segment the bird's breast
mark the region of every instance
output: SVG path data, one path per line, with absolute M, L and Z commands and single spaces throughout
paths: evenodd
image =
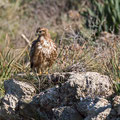
M 42 36 L 40 39 L 40 42 L 38 42 L 37 47 L 37 51 L 39 51 L 43 53 L 46 57 L 50 57 L 51 53 L 54 51 L 56 51 L 56 47 L 54 43 L 53 43 L 51 39 L 48 38 L 47 40 L 46 38 Z
M 50 44 L 46 41 L 45 40 L 43 44 L 38 44 L 37 48 L 38 50 L 39 51 L 40 51 L 45 54 L 45 55 L 49 57 L 50 53 L 51 55 L 52 50 Z

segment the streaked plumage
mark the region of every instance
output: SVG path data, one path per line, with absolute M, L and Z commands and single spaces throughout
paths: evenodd
M 32 69 L 36 71 L 38 72 L 36 73 L 44 73 L 42 72 L 46 71 L 47 68 L 51 67 L 55 60 L 56 60 L 57 56 L 57 52 L 56 47 L 50 36 L 49 31 L 48 33 L 48 29 L 44 28 L 38 28 L 36 32 L 37 38 L 37 39 L 33 41 L 30 52 L 30 57 L 31 69 Z

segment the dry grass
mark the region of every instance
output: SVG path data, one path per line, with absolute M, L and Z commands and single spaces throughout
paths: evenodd
M 1 85 L 2 85 L 4 80 L 11 78 L 14 78 L 19 80 L 28 82 L 32 84 L 39 90 L 38 85 L 35 84 L 39 82 L 37 81 L 42 81 L 38 83 L 40 83 L 40 90 L 44 90 L 46 88 L 53 86 L 53 84 L 52 83 L 46 84 L 46 77 L 38 77 L 37 74 L 31 74 L 31 71 L 29 63 L 29 49 L 30 43 L 24 48 L 20 49 L 16 49 L 10 48 L 10 39 L 7 38 L 10 38 L 6 36 L 6 42 L 5 49 L 2 50 L 0 58 L 1 64 L 0 63 L 2 69 L 1 70 L 0 81 L 1 79 Z M 65 70 L 67 67 L 79 62 L 80 62 L 86 65 L 89 70 L 91 69 L 95 70 L 97 65 L 97 63 L 95 64 L 96 61 L 92 58 L 92 53 L 91 55 L 93 49 L 88 49 L 85 47 L 89 44 L 84 41 L 85 43 L 84 42 L 81 46 L 77 43 L 78 39 L 78 36 L 74 31 L 72 28 L 69 32 L 73 32 L 74 33 L 71 37 L 71 33 L 70 36 L 69 36 L 65 34 L 62 36 L 61 40 L 57 46 L 58 46 L 58 57 L 54 65 L 50 68 L 49 73 L 61 72 Z M 24 35 L 24 39 L 28 41 L 28 40 Z M 18 74 L 20 75 L 17 75 Z
M 53 73 L 58 72 L 67 71 L 66 68 L 73 65 L 77 63 L 81 63 L 82 64 L 81 68 L 85 67 L 85 71 L 93 71 L 100 72 L 103 74 L 109 75 L 116 85 L 116 89 L 117 93 L 119 91 L 120 71 L 120 65 L 119 61 L 120 57 L 120 50 L 119 35 L 115 38 L 113 38 L 113 42 L 112 42 L 108 40 L 106 43 L 106 51 L 103 50 L 102 53 L 96 52 L 98 48 L 92 44 L 92 46 L 89 42 L 85 42 L 80 46 L 77 42 L 77 34 L 75 33 L 72 37 L 67 35 L 67 38 L 66 36 L 62 37 L 62 39 L 60 43 L 59 41 L 58 48 L 58 57 L 55 63 L 50 69 L 49 73 Z M 3 85 L 3 81 L 10 78 L 15 78 L 19 80 L 28 82 L 32 84 L 39 90 L 38 85 L 35 84 L 39 82 L 37 81 L 41 81 L 40 84 L 40 90 L 43 90 L 49 87 L 52 87 L 53 85 L 52 83 L 46 84 L 48 82 L 46 78 L 47 77 L 39 77 L 35 74 L 31 74 L 31 70 L 29 64 L 29 46 L 28 44 L 25 48 L 19 49 L 14 49 L 10 47 L 10 40 L 8 36 L 6 35 L 5 45 L 4 49 L 0 52 L 0 78 L 1 92 L 1 96 L 4 92 Z M 107 50 L 108 49 L 108 56 L 104 56 L 104 52 L 106 52 Z M 18 73 L 20 74 L 21 72 L 21 75 L 17 75 Z

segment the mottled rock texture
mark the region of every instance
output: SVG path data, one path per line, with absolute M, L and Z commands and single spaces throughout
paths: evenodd
M 6 119 L 16 119 L 16 117 L 19 118 L 17 114 L 16 113 L 16 109 L 18 105 L 19 101 L 31 101 L 32 98 L 35 94 L 35 88 L 27 83 L 18 81 L 11 79 L 12 80 L 8 80 L 4 81 L 4 83 L 5 93 L 6 93 L 4 97 L 2 98 L 0 108 L 0 118 L 8 120 Z
M 38 120 L 36 119 L 43 120 L 96 120 L 111 120 L 118 119 L 119 113 L 119 96 L 114 97 L 114 99 L 111 98 L 114 92 L 112 88 L 112 85 L 108 76 L 102 75 L 98 73 L 94 72 L 79 73 L 69 72 L 71 73 L 68 72 L 64 73 L 60 73 L 49 75 L 48 80 L 49 78 L 52 82 L 56 82 L 57 83 L 61 79 L 62 83 L 54 86 L 54 87 L 47 89 L 43 91 L 38 94 L 35 94 L 35 88 L 29 84 L 27 83 L 14 80 L 7 80 L 4 82 L 5 90 L 6 95 L 2 98 L 0 106 L 0 119 L 5 120 Z

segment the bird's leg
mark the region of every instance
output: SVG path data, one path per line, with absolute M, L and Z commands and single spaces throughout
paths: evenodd
M 33 73 L 36 77 L 37 73 L 37 69 L 35 67 L 33 70 Z
M 39 67 L 37 70 L 37 78 L 39 82 L 39 93 L 40 91 L 40 78 L 41 80 L 40 76 L 42 75 L 42 71 Z
M 43 73 L 40 71 L 39 74 L 40 75 Z
M 47 75 L 51 72 L 49 72 L 52 66 L 52 64 L 49 64 L 46 70 L 45 74 Z
M 46 71 L 45 73 L 47 76 L 48 72 L 48 71 Z
M 47 76 L 49 72 L 49 68 L 47 68 L 45 72 L 45 73 Z
M 39 69 L 38 69 L 37 73 L 38 71 L 38 76 L 41 76 L 42 75 L 42 71 L 43 70 Z
M 33 71 L 33 72 L 35 76 L 38 80 L 39 84 L 38 86 L 39 86 L 38 90 L 40 93 L 40 80 L 38 72 L 39 72 L 39 69 L 35 68 Z M 41 71 L 40 70 L 40 72 L 41 72 Z M 40 74 L 41 76 L 41 73 Z

